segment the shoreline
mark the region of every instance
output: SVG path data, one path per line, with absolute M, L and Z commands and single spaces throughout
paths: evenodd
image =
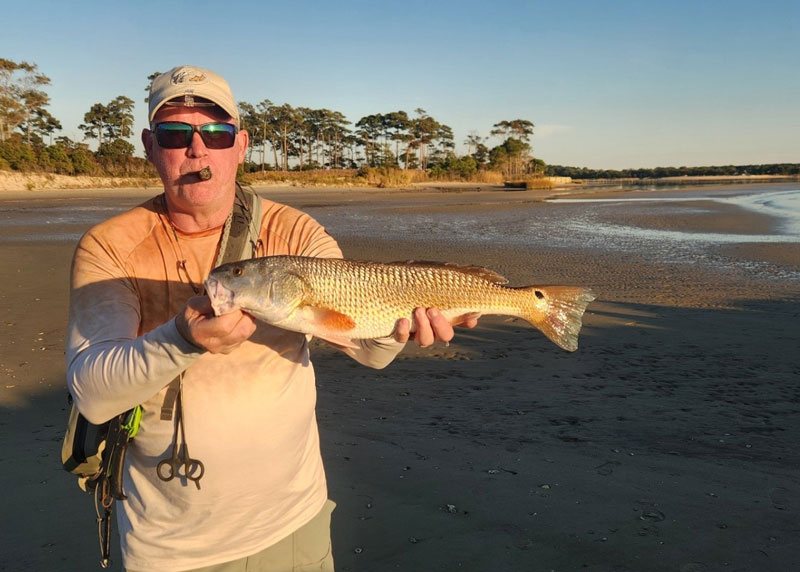
M 657 185 L 653 188 L 636 185 L 611 189 L 606 185 L 572 185 L 558 186 L 551 189 L 507 189 L 501 185 L 474 183 L 449 183 L 444 186 L 441 182 L 419 183 L 405 186 L 386 188 L 363 186 L 310 186 L 306 187 L 280 184 L 257 184 L 248 186 L 263 196 L 276 200 L 301 198 L 308 199 L 312 205 L 315 198 L 330 202 L 358 199 L 374 199 L 395 198 L 413 194 L 440 195 L 449 197 L 492 194 L 507 203 L 565 199 L 621 199 L 655 195 L 659 193 L 687 193 L 727 188 L 724 181 L 705 184 L 689 184 L 685 186 L 676 186 L 671 184 Z M 147 199 L 164 191 L 161 185 L 136 186 L 73 188 L 54 188 L 29 190 L 0 188 L 0 201 L 41 200 L 61 199 L 74 200 L 90 200 L 94 198 L 138 198 Z M 763 181 L 741 180 L 735 186 L 737 191 L 766 186 L 770 188 L 794 187 L 794 183 L 800 184 L 800 179 Z
M 601 252 L 594 249 L 454 244 L 413 230 L 379 240 L 337 237 L 347 257 L 384 261 L 421 258 L 478 264 L 497 270 L 517 285 L 531 282 L 587 285 L 597 289 L 599 299 L 588 307 L 577 353 L 563 352 L 521 321 L 485 316 L 475 330 L 459 330 L 450 346 L 409 347 L 383 371 L 365 369 L 326 345 L 313 341 L 312 356 L 318 379 L 318 420 L 330 495 L 339 505 L 333 516 L 334 554 L 339 572 L 370 570 L 621 570 L 657 572 L 728 569 L 782 572 L 800 567 L 800 541 L 796 536 L 800 426 L 800 370 L 797 281 L 754 279 L 738 272 L 659 262 L 637 253 Z M 0 231 L 0 257 L 7 279 L 0 297 L 0 486 L 16 493 L 0 499 L 2 514 L 15 516 L 0 542 L 0 570 L 96 569 L 97 543 L 92 501 L 60 467 L 58 455 L 68 412 L 63 378 L 68 277 L 73 241 L 12 242 L 7 239 L 18 231 L 6 224 Z M 259 194 L 300 207 L 341 207 L 375 201 L 392 213 L 427 210 L 503 212 L 522 204 L 561 213 L 535 196 L 513 193 L 362 190 L 349 194 L 323 189 L 268 189 Z M 96 198 L 98 206 L 126 208 L 154 194 L 151 190 L 125 194 L 74 191 L 38 200 L 29 209 L 82 205 Z M 671 222 L 669 213 L 630 217 L 622 210 L 613 216 L 644 226 L 715 228 L 713 216 Z M 784 255 L 793 265 L 797 245 L 744 245 L 742 256 Z M 719 210 L 754 233 L 766 222 L 754 213 Z M 46 231 L 57 234 L 68 227 L 49 224 Z M 47 518 L 58 505 L 60 518 Z M 117 555 L 112 570 L 122 569 Z
M 87 191 L 91 192 L 120 191 L 127 192 L 161 188 L 159 178 L 68 175 L 0 170 L 0 199 L 7 193 L 30 193 Z M 720 184 L 764 184 L 800 182 L 800 176 L 780 175 L 715 175 L 711 176 L 686 176 L 634 179 L 578 179 L 565 183 L 555 183 L 553 187 L 542 191 L 576 191 L 598 192 L 603 191 L 616 192 L 608 188 L 618 186 L 623 190 L 630 190 L 640 187 L 662 187 L 666 189 L 677 186 L 702 186 Z M 430 181 L 386 187 L 386 191 L 418 190 L 422 189 L 445 192 L 488 189 L 493 190 L 504 190 L 510 193 L 517 192 L 523 189 L 505 187 L 503 183 L 498 184 L 463 181 Z M 319 189 L 325 191 L 337 190 L 341 191 L 379 189 L 377 186 L 324 184 L 307 186 L 300 182 L 284 182 L 270 183 L 262 181 L 256 181 L 251 185 L 255 188 L 308 189 Z

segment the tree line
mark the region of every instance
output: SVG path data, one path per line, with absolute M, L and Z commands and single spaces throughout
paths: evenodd
M 73 141 L 67 137 L 54 135 L 63 128 L 60 121 L 47 110 L 51 100 L 45 89 L 51 79 L 39 71 L 37 64 L 0 58 L 0 168 L 60 174 L 129 176 L 154 176 L 155 172 L 144 159 L 134 156 L 135 148 L 127 139 L 133 135 L 133 100 L 122 94 L 106 104 L 94 103 L 84 115 L 84 122 L 78 126 L 84 134 L 84 139 L 97 139 L 97 151 L 90 151 L 88 143 Z
M 360 118 L 354 125 L 340 112 L 328 109 L 312 109 L 304 107 L 294 107 L 287 103 L 275 105 L 268 99 L 255 104 L 239 102 L 242 126 L 251 134 L 252 144 L 248 161 L 249 170 L 288 170 L 292 164 L 298 169 L 331 169 L 368 167 L 388 167 L 401 169 L 429 170 L 435 174 L 452 173 L 464 178 L 479 170 L 498 170 L 511 174 L 529 173 L 534 166 L 529 139 L 533 134 L 533 123 L 526 120 L 500 121 L 490 134 L 504 137 L 503 143 L 490 150 L 484 143 L 489 139 L 472 132 L 464 143 L 468 148 L 467 154 L 460 157 L 455 154 L 454 136 L 451 128 L 430 115 L 422 108 L 415 109 L 413 115 L 403 110 L 373 114 Z
M 340 112 L 324 108 L 315 109 L 264 100 L 254 104 L 243 101 L 238 103 L 242 127 L 250 133 L 252 142 L 244 166 L 245 172 L 327 169 L 352 169 L 368 167 L 423 171 L 435 178 L 470 179 L 479 171 L 497 171 L 508 177 L 536 175 L 567 176 L 577 179 L 655 178 L 682 176 L 761 174 L 780 175 L 799 175 L 800 166 L 795 164 L 702 167 L 660 167 L 648 169 L 601 170 L 547 164 L 533 156 L 531 142 L 535 125 L 527 119 L 503 120 L 495 123 L 486 137 L 472 130 L 463 142 L 467 153 L 456 155 L 453 129 L 419 107 L 412 112 L 398 110 L 364 116 L 353 124 Z M 82 142 L 55 135 L 63 126 L 48 110 L 50 98 L 46 91 L 51 79 L 39 71 L 37 64 L 0 58 L 0 168 L 62 174 L 105 174 L 115 176 L 154 176 L 155 172 L 143 158 L 134 156 L 135 148 L 128 139 L 133 136 L 134 100 L 124 95 L 90 105 L 79 128 L 84 133 Z M 147 76 L 146 92 L 159 72 Z M 494 137 L 502 142 L 490 148 L 487 143 Z M 96 151 L 91 151 L 87 141 L 97 141 Z
M 553 165 L 547 165 L 545 173 L 549 176 L 563 176 L 575 179 L 645 179 L 673 177 L 679 177 L 760 175 L 800 176 L 800 164 L 794 163 L 783 163 L 779 164 L 733 165 L 720 166 L 638 168 L 636 169 L 609 170 Z
M 422 170 L 438 177 L 469 178 L 480 170 L 497 170 L 509 175 L 544 172 L 544 163 L 533 158 L 530 141 L 535 124 L 523 119 L 499 121 L 488 135 L 502 138 L 502 143 L 490 149 L 487 145 L 489 138 L 472 131 L 465 141 L 467 154 L 456 156 L 453 130 L 420 107 L 410 114 L 403 110 L 367 115 L 352 124 L 340 111 L 274 104 L 265 99 L 257 103 L 239 102 L 242 128 L 249 131 L 252 143 L 244 167 L 246 172 L 322 169 L 348 169 L 369 167 Z M 78 128 L 84 133 L 82 142 L 56 135 L 63 125 L 46 110 L 51 101 L 46 91 L 51 79 L 39 71 L 37 64 L 0 58 L 0 168 L 22 171 L 38 171 L 64 174 L 155 175 L 144 159 L 134 156 L 135 148 L 128 139 L 132 136 L 134 100 L 121 94 L 110 101 L 91 104 Z M 146 92 L 159 72 L 147 76 Z M 96 151 L 90 151 L 87 141 L 96 141 Z

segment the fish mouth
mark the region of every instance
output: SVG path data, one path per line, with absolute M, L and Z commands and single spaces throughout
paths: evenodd
M 218 316 L 229 313 L 238 308 L 234 301 L 235 295 L 233 291 L 227 288 L 217 279 L 213 277 L 208 277 L 204 283 L 207 295 L 209 298 L 215 315 Z

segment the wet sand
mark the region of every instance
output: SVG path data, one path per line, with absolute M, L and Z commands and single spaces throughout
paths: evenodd
M 384 261 L 411 258 L 482 264 L 506 274 L 512 282 L 566 283 L 592 286 L 600 296 L 587 313 L 579 351 L 567 354 L 519 321 L 486 317 L 475 330 L 460 330 L 452 344 L 427 349 L 409 348 L 385 371 L 368 370 L 316 342 L 313 353 L 319 384 L 318 414 L 331 497 L 339 504 L 332 527 L 337 570 L 612 571 L 787 571 L 800 569 L 800 452 L 800 332 L 797 282 L 759 279 L 699 266 L 666 264 L 629 254 L 547 247 L 523 251 L 510 246 L 465 247 L 428 238 L 423 229 L 409 229 L 408 235 L 364 242 L 350 236 L 340 241 L 347 257 Z M 63 354 L 68 269 L 73 244 L 68 241 L 19 241 L 20 227 L 3 226 L 0 237 L 4 287 L 0 295 L 0 471 L 4 533 L 0 538 L 0 570 L 96 570 L 97 550 L 92 502 L 59 467 L 60 442 L 66 417 Z M 381 200 L 406 209 L 507 209 L 507 201 L 537 201 L 526 193 L 355 192 L 267 190 L 262 194 L 302 207 Z M 712 204 L 710 215 L 692 219 L 691 228 L 761 233 L 769 222 L 759 215 Z M 107 201 L 113 195 L 121 207 L 148 196 L 140 191 L 102 195 L 75 191 L 53 197 L 38 195 L 39 206 Z M 796 244 L 733 246 L 741 257 L 769 258 L 790 266 L 800 265 Z M 687 223 L 661 216 L 656 208 L 652 218 L 633 216 L 627 223 L 677 229 Z

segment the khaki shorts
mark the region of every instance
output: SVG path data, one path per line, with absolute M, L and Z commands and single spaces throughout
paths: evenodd
M 291 535 L 262 551 L 253 555 L 233 561 L 192 570 L 187 572 L 296 572 L 317 571 L 334 572 L 334 566 L 330 536 L 330 525 L 331 515 L 336 505 L 333 501 L 328 500 L 320 512 L 309 522 Z

